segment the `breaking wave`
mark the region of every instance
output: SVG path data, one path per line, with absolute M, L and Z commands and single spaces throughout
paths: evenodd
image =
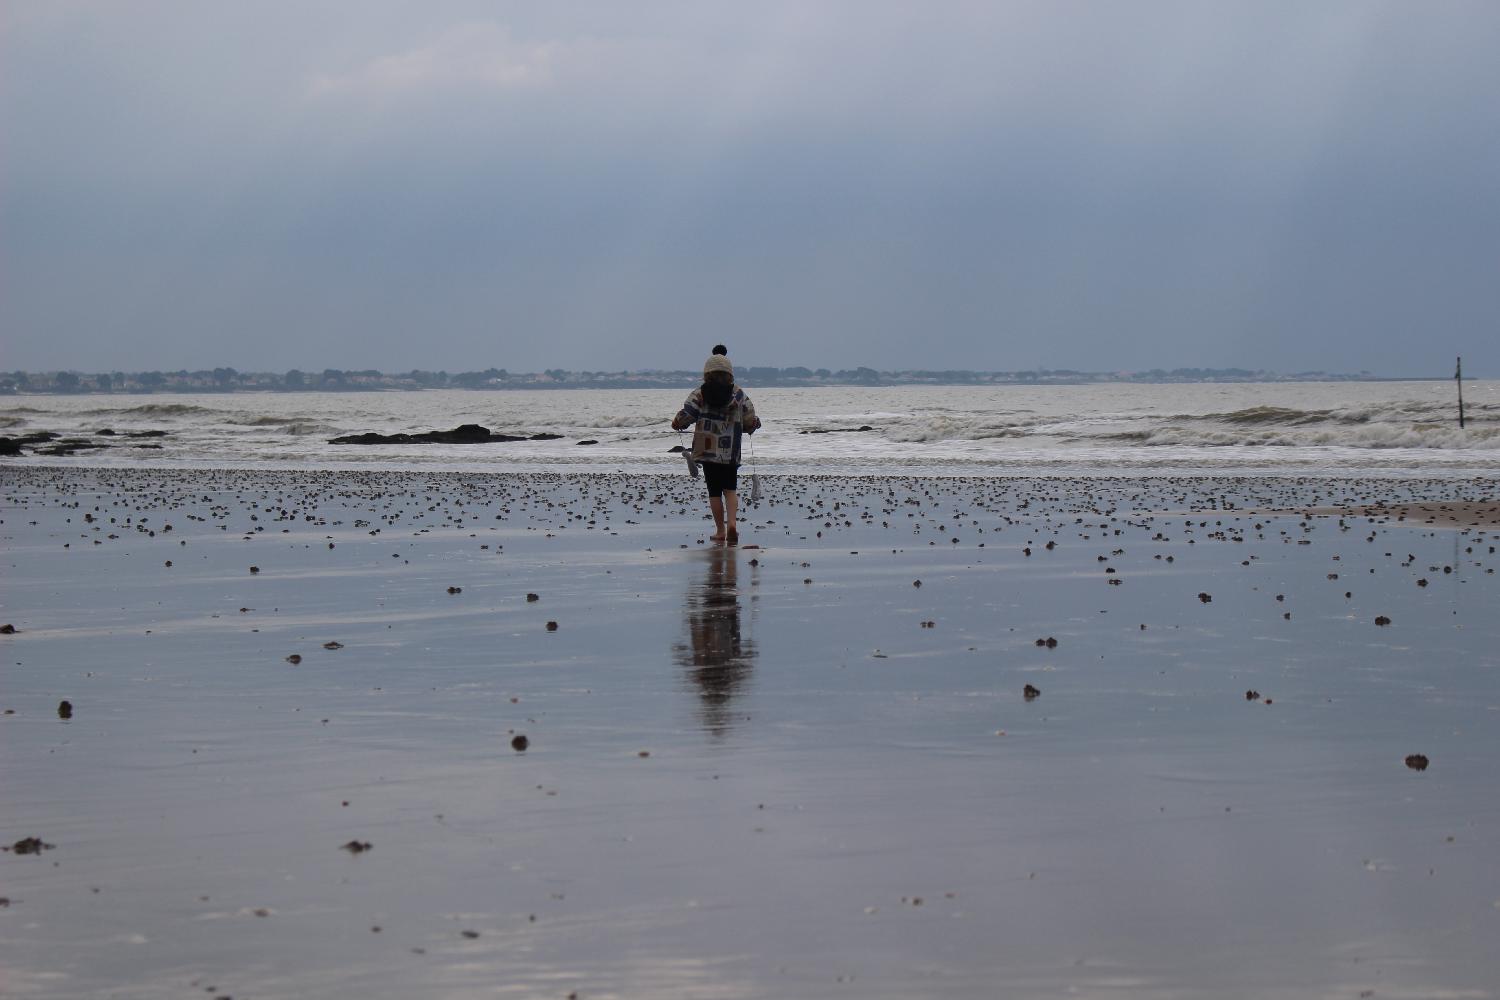
M 1468 427 L 1460 431 L 1452 387 L 1403 384 L 1102 386 L 1004 390 L 972 388 L 765 390 L 754 397 L 767 429 L 749 441 L 761 462 L 822 467 L 839 462 L 947 467 L 1010 468 L 1074 463 L 1108 468 L 1261 465 L 1276 467 L 1330 466 L 1376 469 L 1443 467 L 1492 469 L 1500 464 L 1500 382 L 1465 386 Z M 127 435 L 136 430 L 165 430 L 156 460 L 186 462 L 427 465 L 438 462 L 500 469 L 548 463 L 655 463 L 680 439 L 666 427 L 682 398 L 659 390 L 601 390 L 594 392 L 478 396 L 472 393 L 211 395 L 175 397 L 36 397 L 0 410 L 0 433 L 15 437 L 19 426 L 89 436 L 108 426 L 117 433 L 110 447 L 71 459 L 81 464 L 145 460 Z M 326 439 L 367 432 L 440 430 L 477 422 L 496 432 L 532 439 L 491 447 L 420 445 L 362 449 L 330 445 Z M 558 438 L 534 440 L 543 431 Z
M 1071 446 L 1108 445 L 1119 447 L 1265 447 L 1384 449 L 1461 449 L 1500 450 L 1500 424 L 1493 415 L 1500 407 L 1490 404 L 1465 407 L 1470 417 L 1467 429 L 1457 428 L 1456 413 L 1418 401 L 1399 401 L 1388 405 L 1310 408 L 1264 405 L 1220 412 L 1159 414 L 1135 412 L 1101 412 L 1071 417 L 1048 416 L 1012 411 L 1001 416 L 994 414 L 935 412 L 905 415 L 873 425 L 874 434 L 902 445 L 1030 439 L 1040 445 L 1049 441 Z
M 176 403 L 151 403 L 128 407 L 102 407 L 80 410 L 78 414 L 89 416 L 117 416 L 166 417 L 223 412 L 217 409 L 190 404 Z
M 670 414 L 664 417 L 659 414 L 649 413 L 642 414 L 623 414 L 598 418 L 592 422 L 593 426 L 618 429 L 657 427 L 665 424 Z
M 1228 423 L 1240 425 L 1283 425 L 1287 424 L 1299 425 L 1326 421 L 1333 417 L 1334 410 L 1302 410 L 1291 408 L 1272 406 L 1257 406 L 1221 414 L 1211 414 L 1198 419 L 1221 420 Z
M 1198 415 L 1181 415 L 1175 419 L 1214 420 L 1241 426 L 1284 425 L 1300 426 L 1322 423 L 1332 423 L 1348 425 L 1390 421 L 1441 420 L 1446 416 L 1429 404 L 1418 401 L 1404 401 L 1378 406 L 1339 407 L 1320 409 L 1306 409 L 1269 405 L 1250 407 L 1224 413 L 1213 413 Z
M 1296 429 L 1265 429 L 1252 433 L 1234 429 L 1169 425 L 1132 435 L 1136 443 L 1146 447 L 1264 447 L 1383 449 L 1451 449 L 1500 450 L 1500 427 L 1490 426 L 1460 429 L 1454 424 L 1418 423 L 1365 424 L 1355 429 L 1331 427 Z
M 307 423 L 307 418 L 296 416 L 261 416 L 248 419 L 233 419 L 226 422 L 241 426 L 258 427 L 269 427 L 294 426 Z

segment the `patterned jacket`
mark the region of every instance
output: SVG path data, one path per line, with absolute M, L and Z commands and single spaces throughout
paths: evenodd
M 700 386 L 694 389 L 673 421 L 673 426 L 681 429 L 692 423 L 695 427 L 691 454 L 696 461 L 736 465 L 740 463 L 742 433 L 751 433 L 761 425 L 748 396 L 736 385 L 730 402 L 721 409 L 714 409 L 707 406 Z

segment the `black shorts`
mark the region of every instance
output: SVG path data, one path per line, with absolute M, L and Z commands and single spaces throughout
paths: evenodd
M 701 466 L 710 497 L 720 497 L 725 491 L 737 492 L 737 466 L 732 464 L 703 462 Z

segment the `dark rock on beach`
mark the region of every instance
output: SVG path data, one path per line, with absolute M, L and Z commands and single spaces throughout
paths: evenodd
M 1405 757 L 1405 763 L 1408 768 L 1418 771 L 1425 771 L 1430 763 L 1428 756 L 1421 754 L 1412 754 Z
M 36 837 L 28 837 L 17 841 L 3 849 L 19 855 L 39 855 L 44 851 L 54 849 L 55 844 L 47 843 Z
M 66 437 L 54 431 L 37 431 L 14 437 L 0 437 L 0 456 L 21 456 L 28 450 L 40 455 L 57 456 L 67 456 L 82 451 L 100 450 L 114 446 L 117 438 L 165 437 L 167 432 L 158 430 L 138 431 L 120 433 L 107 428 Z M 155 447 L 150 445 L 136 445 L 135 447 Z
M 434 431 L 415 434 L 400 433 L 387 435 L 371 432 L 329 439 L 331 444 L 363 445 L 425 443 L 466 444 L 501 443 L 528 440 L 527 436 L 496 434 L 485 427 L 475 424 L 465 424 L 448 431 Z M 551 440 L 559 435 L 538 435 L 528 438 L 532 440 Z
M 61 436 L 56 433 L 47 431 L 41 431 L 25 434 L 15 438 L 7 437 L 0 437 L 0 454 L 13 455 L 18 455 L 22 453 L 22 448 L 31 448 L 57 440 Z
M 68 456 L 78 452 L 106 448 L 108 444 L 78 437 L 62 438 L 48 447 L 36 449 L 36 454 L 54 456 Z

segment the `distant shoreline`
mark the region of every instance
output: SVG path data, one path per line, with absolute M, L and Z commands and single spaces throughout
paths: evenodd
M 438 390 L 498 391 L 572 389 L 683 389 L 697 385 L 702 376 L 690 371 L 582 372 L 509 373 L 492 369 L 485 372 L 388 374 L 375 371 L 306 373 L 241 373 L 229 368 L 191 372 L 99 373 L 60 372 L 40 373 L 0 373 L 0 396 L 233 394 L 238 393 L 297 393 L 412 392 Z M 900 371 L 880 372 L 865 368 L 847 371 L 742 367 L 737 375 L 743 384 L 757 388 L 940 387 L 1020 387 L 1092 385 L 1237 384 L 1445 382 L 1453 379 L 1439 376 L 1384 376 L 1314 372 L 1288 374 L 1208 369 L 1116 373 L 1042 370 L 1021 372 Z

